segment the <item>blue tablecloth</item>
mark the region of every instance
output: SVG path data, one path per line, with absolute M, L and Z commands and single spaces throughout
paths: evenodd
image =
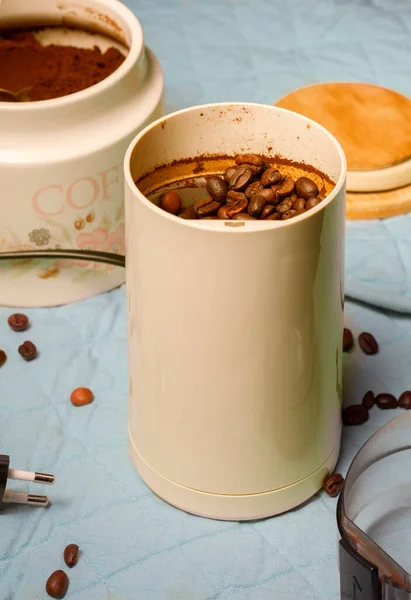
M 126 313 L 124 288 L 72 306 L 26 311 L 32 320 L 30 336 L 40 347 L 41 355 L 34 363 L 23 363 L 15 351 L 16 336 L 7 326 L 8 309 L 0 309 L 0 345 L 10 357 L 0 372 L 0 452 L 9 452 L 16 467 L 54 472 L 58 478 L 51 492 L 54 504 L 46 510 L 16 507 L 0 513 L 0 600 L 29 600 L 45 598 L 44 584 L 51 571 L 63 567 L 62 550 L 68 542 L 77 542 L 83 551 L 80 562 L 69 574 L 71 579 L 67 600 L 336 600 L 339 596 L 335 501 L 320 493 L 303 507 L 276 518 L 245 524 L 216 522 L 187 515 L 168 506 L 152 494 L 135 473 L 129 458 L 126 431 L 127 409 Z M 301 85 L 328 80 L 363 80 L 392 87 L 406 94 L 411 94 L 411 4 L 406 0 L 177 0 L 127 0 L 143 24 L 147 44 L 154 50 L 165 70 L 168 111 L 205 102 L 229 100 L 273 103 L 282 95 Z M 347 233 L 346 272 L 347 291 L 346 324 L 356 332 L 371 330 L 380 342 L 380 353 L 368 358 L 357 348 L 345 357 L 344 402 L 358 402 L 367 389 L 398 394 L 410 387 L 411 287 L 410 216 L 381 221 L 348 223 Z M 366 439 L 395 413 L 373 410 L 365 426 L 345 430 L 339 470 L 345 472 L 353 456 Z M 67 399 L 74 385 L 88 385 L 96 395 L 95 403 L 74 412 Z

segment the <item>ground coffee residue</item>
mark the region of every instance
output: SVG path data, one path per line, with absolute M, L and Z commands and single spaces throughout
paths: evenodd
M 27 87 L 31 88 L 28 93 L 28 100 L 35 101 L 50 99 L 65 96 L 92 86 L 107 77 L 119 67 L 125 58 L 116 48 L 110 48 L 103 53 L 96 47 L 89 49 L 67 46 L 51 45 L 45 46 L 41 45 L 31 31 L 13 31 L 3 33 L 0 39 L 0 87 L 15 92 Z

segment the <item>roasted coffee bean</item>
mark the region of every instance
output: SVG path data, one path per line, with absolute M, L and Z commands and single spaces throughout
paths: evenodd
M 274 212 L 267 217 L 263 220 L 280 220 L 281 218 L 281 214 L 277 212 Z
M 338 473 L 334 473 L 334 474 L 326 478 L 323 484 L 323 488 L 328 495 L 332 497 L 336 497 L 341 491 L 344 485 L 344 477 Z
M 18 351 L 24 360 L 29 361 L 33 360 L 37 355 L 37 350 L 35 345 L 30 341 L 26 341 L 21 345 L 19 346 Z
M 230 201 L 243 201 L 247 199 L 245 194 L 242 192 L 238 192 L 231 190 L 230 190 L 227 195 L 227 202 Z
M 245 191 L 245 195 L 249 200 L 253 194 L 259 191 L 264 189 L 260 181 L 255 181 L 248 186 Z
M 79 546 L 76 544 L 70 544 L 65 548 L 64 553 L 64 560 L 66 565 L 70 568 L 74 567 L 77 564 L 78 560 L 78 556 Z
M 307 200 L 312 197 L 318 195 L 319 191 L 318 187 L 316 183 L 310 179 L 306 177 L 300 177 L 296 182 L 295 186 L 296 188 L 296 192 L 298 196 L 303 198 Z
M 193 207 L 186 207 L 184 208 L 183 208 L 179 215 L 180 218 L 187 219 L 197 219 L 197 215 Z
M 282 214 L 287 212 L 288 211 L 292 208 L 292 200 L 287 198 L 281 202 L 276 206 L 276 211 Z
M 362 405 L 366 407 L 368 410 L 372 408 L 374 406 L 375 402 L 375 397 L 373 392 L 371 391 L 367 391 L 364 396 L 362 400 Z
M 57 599 L 61 599 L 66 593 L 68 589 L 69 583 L 69 579 L 66 573 L 61 570 L 57 570 L 51 574 L 46 583 L 46 590 L 47 594 L 53 598 Z
M 290 198 L 293 202 L 293 205 L 298 198 L 297 194 L 295 192 L 291 194 L 290 197 Z
M 235 163 L 239 166 L 245 164 L 263 168 L 265 163 L 263 159 L 259 156 L 254 154 L 241 154 L 235 156 Z
M 177 216 L 181 211 L 182 205 L 180 197 L 177 193 L 173 191 L 169 191 L 161 195 L 160 200 L 160 207 L 167 212 Z
M 0 367 L 2 367 L 6 361 L 7 360 L 7 356 L 5 352 L 2 350 L 0 350 Z
M 275 211 L 275 207 L 273 205 L 269 204 L 267 204 L 262 211 L 261 215 L 260 216 L 261 219 L 265 219 Z
M 251 216 L 255 218 L 259 218 L 263 210 L 266 205 L 266 201 L 264 197 L 260 193 L 256 193 L 251 197 L 248 208 L 248 212 Z
M 280 201 L 280 199 L 278 195 L 275 191 L 270 188 L 264 188 L 259 192 L 258 193 L 262 196 L 263 196 L 266 201 L 267 204 L 270 204 L 274 206 Z
M 393 409 L 398 407 L 398 402 L 394 395 L 387 393 L 380 393 L 382 394 L 378 394 L 375 398 L 375 404 L 381 409 Z
M 398 405 L 400 408 L 407 409 L 411 409 L 411 391 L 404 391 L 400 396 L 398 401 Z
M 75 406 L 84 406 L 89 404 L 93 401 L 94 397 L 93 392 L 88 388 L 80 387 L 73 390 L 70 396 L 71 403 Z
M 15 314 L 10 315 L 8 319 L 8 323 L 10 327 L 13 331 L 19 332 L 23 331 L 27 329 L 29 325 L 29 320 L 27 316 L 23 314 L 19 313 L 15 313 Z
M 224 173 L 224 180 L 228 183 L 232 175 L 236 172 L 237 168 L 236 166 L 231 166 L 226 169 Z
M 223 179 L 217 176 L 213 176 L 208 178 L 206 184 L 206 188 L 208 192 L 212 199 L 218 201 L 220 204 L 224 202 L 227 196 L 229 190 L 227 182 Z
M 312 208 L 313 208 L 319 204 L 321 200 L 317 197 L 312 197 L 308 199 L 306 203 L 306 209 L 308 210 Z
M 376 340 L 372 334 L 367 332 L 363 332 L 358 336 L 358 341 L 361 348 L 367 355 L 372 355 L 378 353 L 378 344 Z
M 307 212 L 305 209 L 299 209 L 295 211 L 294 217 L 298 216 Z
M 227 204 L 220 207 L 217 214 L 218 218 L 222 220 L 229 220 L 230 218 L 227 212 L 229 208 L 229 205 Z
M 364 423 L 368 420 L 369 416 L 368 410 L 365 406 L 361 405 L 351 405 L 342 410 L 342 419 L 344 424 L 351 426 L 360 425 Z
M 282 220 L 287 220 L 295 216 L 296 212 L 294 209 L 291 209 L 282 214 Z
M 256 176 L 258 175 L 262 172 L 263 168 L 264 167 L 258 167 L 254 165 L 250 164 L 244 165 L 245 166 Z
M 302 198 L 298 198 L 298 196 L 294 201 L 292 196 L 291 195 L 290 199 L 293 200 L 293 207 L 296 211 L 297 210 L 305 209 L 306 205 L 306 201 Z
M 238 213 L 233 216 L 232 220 L 256 220 L 252 217 L 247 213 Z
M 274 167 L 270 167 L 270 168 L 264 171 L 261 177 L 261 184 L 264 186 L 269 186 L 277 184 L 281 181 L 282 177 L 279 171 Z
M 236 191 L 241 191 L 248 187 L 248 185 L 252 182 L 253 178 L 253 174 L 251 170 L 247 167 L 243 165 L 243 166 L 238 167 L 229 180 L 229 184 L 232 189 Z
M 286 176 L 284 179 L 279 185 L 275 191 L 277 192 L 280 197 L 280 198 L 284 198 L 292 194 L 295 188 L 295 184 L 294 180 L 290 177 Z M 292 200 L 291 203 L 292 205 Z
M 248 209 L 248 202 L 245 196 L 244 197 L 244 198 L 236 201 L 230 202 L 229 206 L 228 204 L 227 214 L 229 218 L 232 218 L 237 214 L 246 212 Z
M 347 328 L 344 328 L 343 335 L 343 351 L 346 352 L 350 350 L 353 346 L 354 341 L 353 340 L 353 336 L 351 330 Z
M 196 213 L 199 218 L 205 217 L 209 217 L 215 215 L 218 211 L 220 207 L 220 203 L 208 197 L 201 200 L 196 203 L 193 207 Z

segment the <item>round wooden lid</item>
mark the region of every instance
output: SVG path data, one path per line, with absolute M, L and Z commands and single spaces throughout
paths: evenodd
M 406 97 L 394 91 L 375 85 L 364 83 L 333 82 L 317 84 L 298 89 L 280 99 L 275 106 L 295 111 L 318 122 L 331 132 L 340 142 L 346 155 L 348 168 L 347 185 L 347 219 L 367 219 L 388 217 L 411 212 L 411 101 Z
M 276 105 L 302 114 L 323 125 L 339 140 L 345 152 L 349 171 L 366 171 L 386 168 L 406 161 L 411 158 L 411 101 L 406 97 L 394 91 L 371 84 L 335 82 L 317 84 L 298 89 L 279 100 Z

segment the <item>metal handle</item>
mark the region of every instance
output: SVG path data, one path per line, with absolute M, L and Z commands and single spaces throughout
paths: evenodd
M 82 250 L 64 249 L 60 250 L 52 249 L 44 249 L 42 250 L 37 250 L 4 252 L 0 252 L 0 260 L 27 259 L 41 258 L 79 260 L 99 262 L 125 268 L 125 256 L 116 254 L 115 253 L 89 250 Z

